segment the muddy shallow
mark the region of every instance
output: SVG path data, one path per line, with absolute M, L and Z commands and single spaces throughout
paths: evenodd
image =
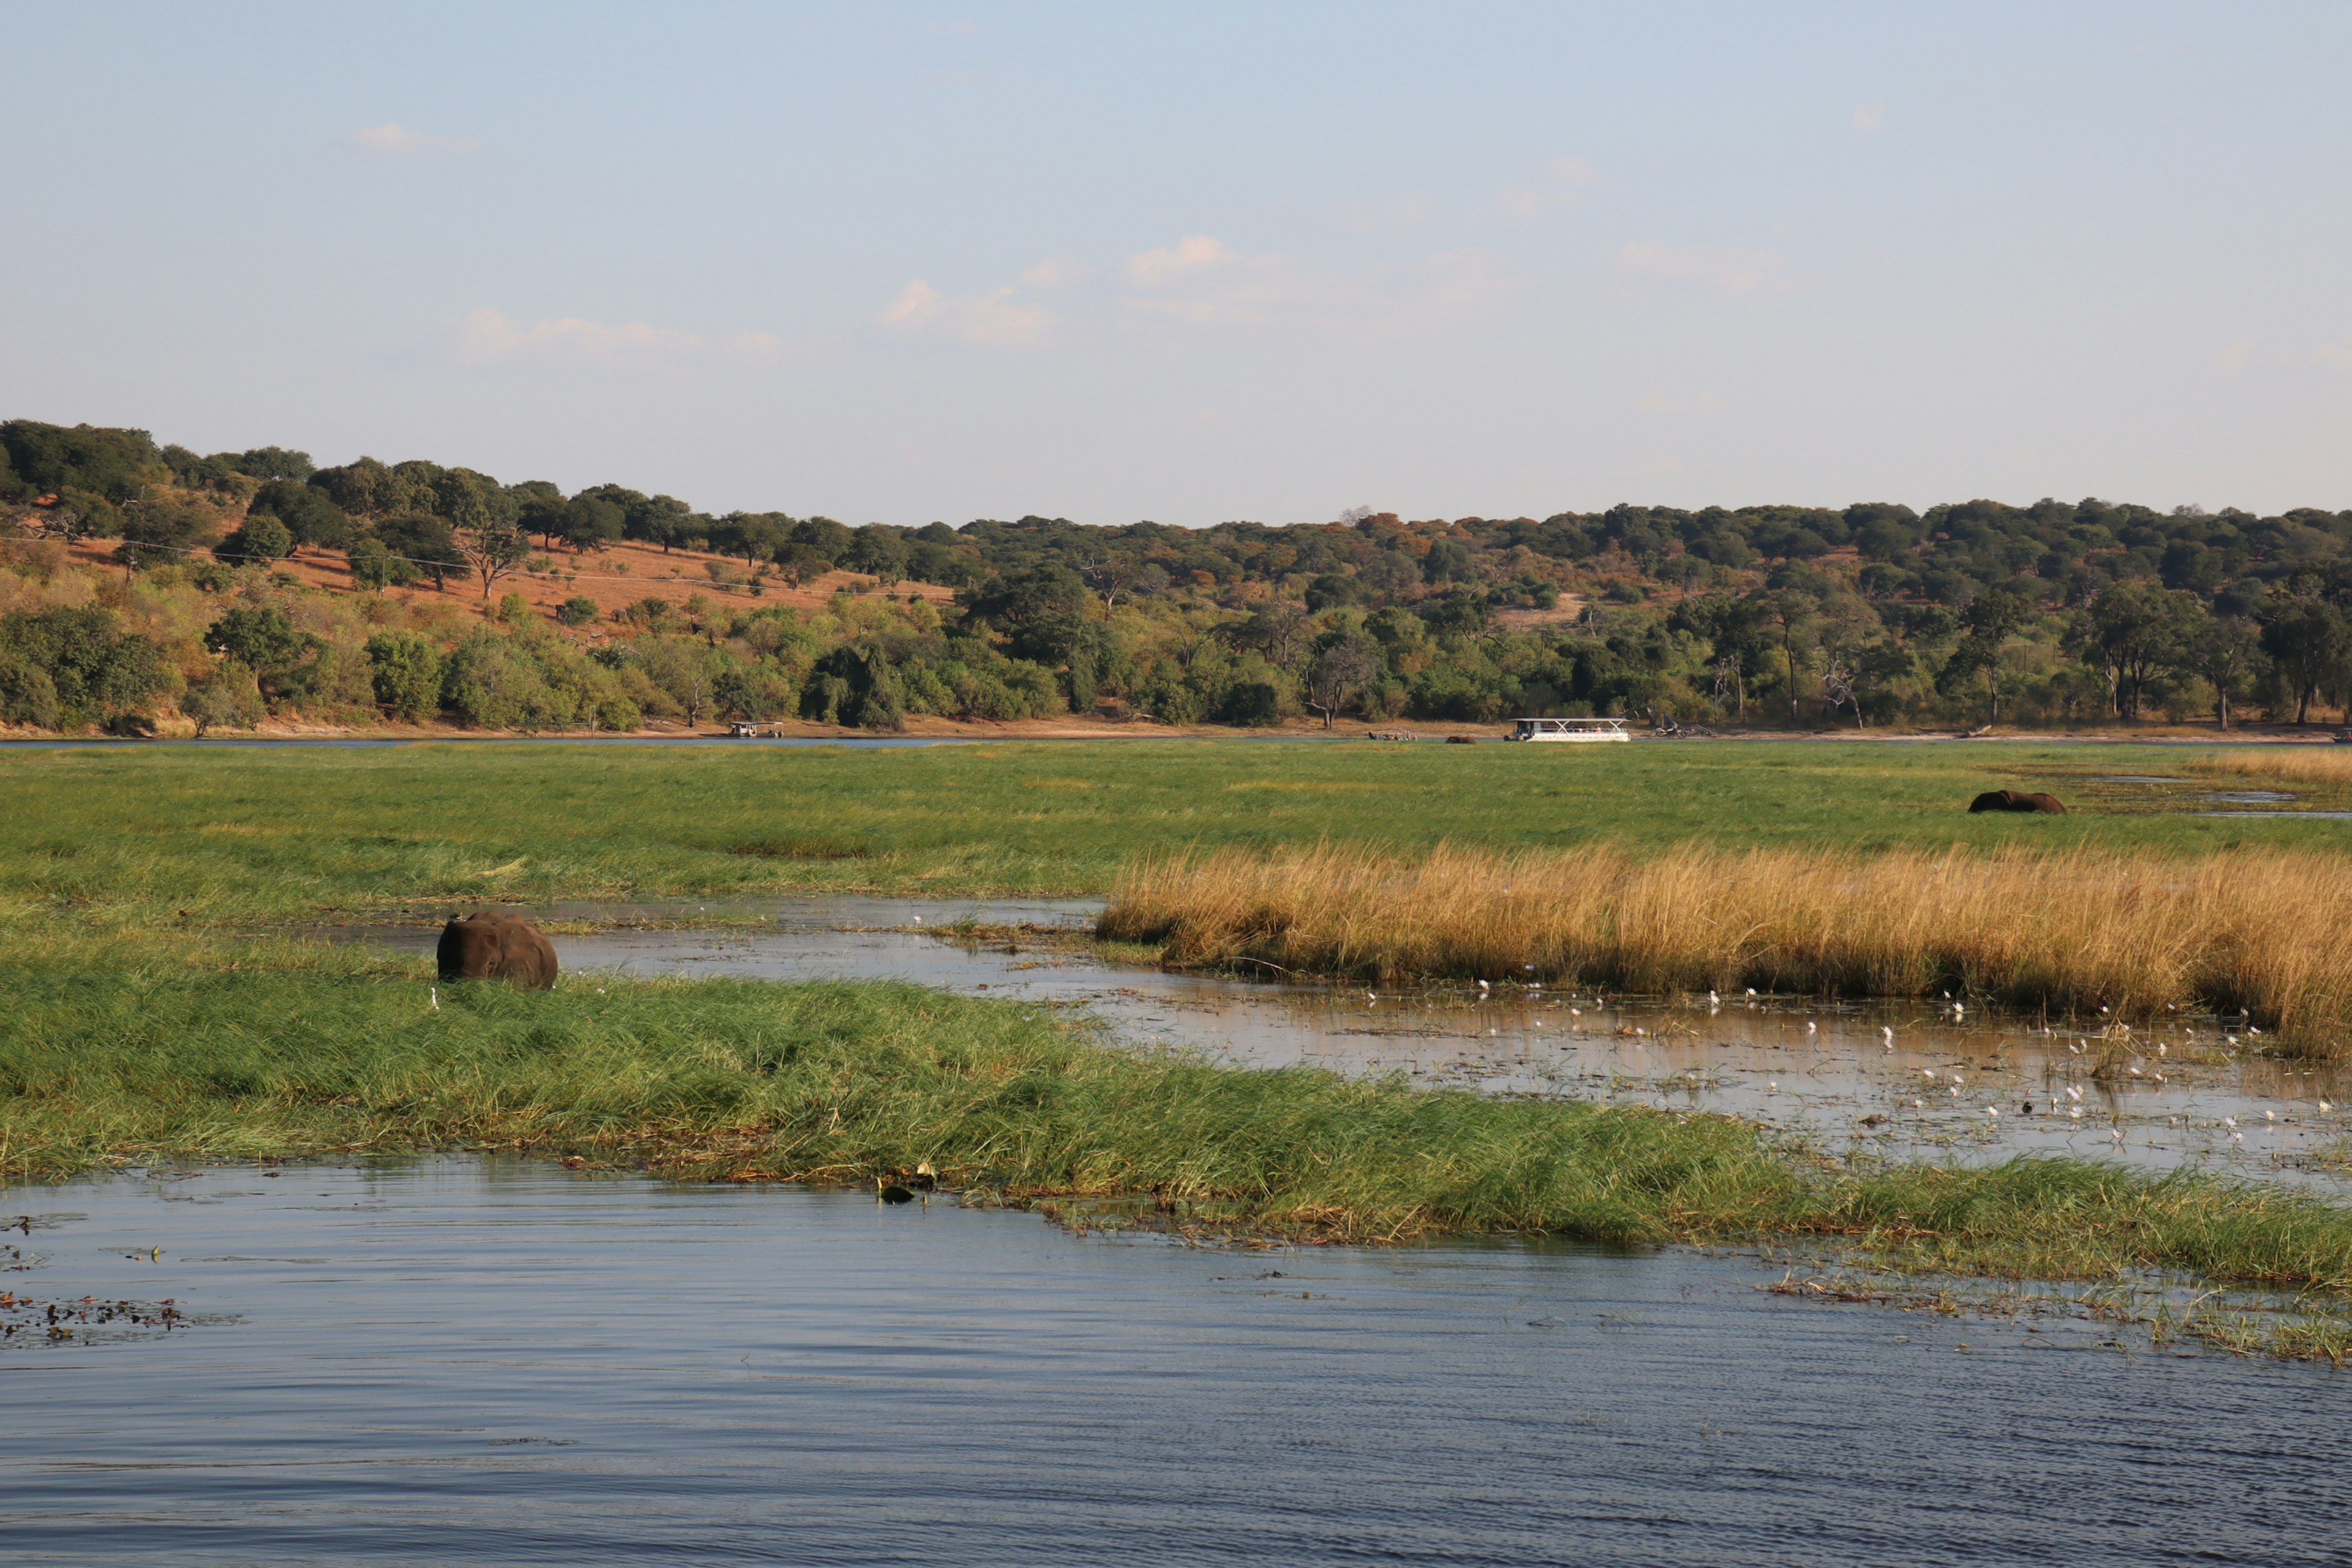
M 2254 1037 L 2207 1017 L 2138 1031 L 2126 1050 L 2108 1041 L 2109 1077 L 2096 1076 L 2103 1047 L 2095 1020 L 2069 1028 L 1916 1003 L 1823 1005 L 1786 998 L 1725 997 L 1716 1005 L 1530 990 L 1512 984 L 1380 994 L 1354 987 L 1266 984 L 1103 964 L 1076 939 L 1101 906 L 1092 901 L 807 899 L 709 904 L 562 904 L 542 911 L 552 919 L 607 924 L 710 918 L 759 922 L 705 929 L 610 929 L 555 938 L 567 973 L 727 974 L 776 979 L 899 978 L 965 993 L 1084 1008 L 1103 1019 L 1123 1044 L 1200 1049 L 1243 1066 L 1308 1063 L 1351 1073 L 1402 1072 L 1423 1082 L 1730 1111 L 1816 1137 L 1839 1150 L 1858 1144 L 1894 1154 L 1984 1159 L 2018 1152 L 2063 1152 L 2166 1169 L 2189 1162 L 2339 1190 L 2352 1175 L 2352 1073 L 2263 1057 Z M 319 934 L 423 952 L 436 939 L 426 926 L 340 927 Z M 925 933 L 968 917 L 985 925 L 1027 924 L 1061 931 L 968 942 Z
M 2352 1453 L 2345 1377 L 2307 1364 L 2114 1348 L 2097 1323 L 1960 1320 L 1759 1294 L 1781 1272 L 1741 1258 L 1510 1243 L 1368 1251 L 1194 1251 L 1163 1241 L 1073 1237 L 1030 1216 L 788 1188 L 689 1186 L 446 1158 L 378 1169 L 222 1169 L 0 1190 L 0 1215 L 39 1214 L 0 1290 L 174 1300 L 196 1321 L 165 1333 L 0 1343 L 0 1558 L 47 1564 L 764 1563 L 2337 1563 L 2352 1547 L 2337 1493 Z

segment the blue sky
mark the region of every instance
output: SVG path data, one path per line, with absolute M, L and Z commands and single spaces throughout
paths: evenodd
M 2352 5 L 967 5 L 45 6 L 0 7 L 11 93 L 0 127 L 0 415 L 139 426 L 204 450 L 281 442 L 330 460 L 423 457 L 574 487 L 608 480 L 730 507 L 908 523 L 1042 512 L 1093 522 L 1325 520 L 1360 502 L 1412 516 L 1536 515 L 1612 505 L 2102 497 L 2270 510 L 2352 499 Z

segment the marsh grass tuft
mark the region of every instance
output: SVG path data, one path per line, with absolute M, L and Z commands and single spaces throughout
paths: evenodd
M 1418 855 L 1328 844 L 1261 854 L 1229 851 L 1156 857 L 1132 865 L 1116 887 L 1099 929 L 1111 941 L 1159 943 L 1173 966 L 1256 965 L 1390 983 L 1436 976 L 1536 978 L 1663 993 L 1743 987 L 1841 995 L 1927 996 L 1947 991 L 2028 1009 L 2141 1018 L 2172 1008 L 2244 1009 L 2290 1049 L 2336 1055 L 2352 1040 L 2352 958 L 2339 934 L 2352 925 L 2352 859 L 2324 852 L 2251 849 L 2194 858 L 2089 850 L 1962 852 L 1687 848 L 1643 857 L 1606 846 L 1572 853 L 1496 851 L 1443 846 Z

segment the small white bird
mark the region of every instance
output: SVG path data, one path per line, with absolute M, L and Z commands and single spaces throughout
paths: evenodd
M 2232 1143 L 2242 1143 L 2242 1133 L 2232 1133 L 2230 1138 L 2229 1142 Z
M 1746 993 L 1747 997 L 1753 998 L 1759 994 L 1755 987 L 1748 987 Z
M 1924 1102 L 1919 1100 L 1916 1099 L 1911 1102 L 1914 1110 L 1924 1110 Z
M 1768 1080 L 1768 1091 L 1777 1092 L 1778 1086 L 1776 1080 Z
M 2249 1026 L 2246 1032 L 2252 1037 L 2259 1037 L 2263 1032 L 2257 1027 Z
M 2121 1142 L 2125 1137 L 2123 1131 L 2119 1127 L 2111 1130 L 2111 1138 L 2117 1142 Z
M 2070 1100 L 2079 1102 L 2082 1098 L 2082 1091 L 2078 1086 L 2069 1086 L 2066 1091 Z
M 2318 1109 L 2323 1112 L 2330 1112 L 2334 1108 L 2329 1101 L 2323 1100 L 2318 1102 Z
M 2225 1116 L 2223 1119 L 2224 1125 L 2233 1129 L 2238 1128 L 2238 1123 L 2234 1118 Z
M 1806 1025 L 1806 1031 L 1809 1036 L 1817 1035 L 1817 1024 L 1809 1020 Z
M 1710 1005 L 1719 1005 L 1720 1000 L 1718 994 L 1711 989 L 1707 995 Z
M 2083 1112 L 2079 1105 L 2069 1109 L 2069 1115 L 2071 1119 L 2079 1120 L 2082 1116 Z
M 1997 1108 L 1989 1106 L 1986 1109 L 1987 1115 L 1990 1118 L 1997 1118 L 1999 1113 Z
M 1476 983 L 1477 988 L 1483 992 L 1490 989 L 1489 983 L 1484 979 L 1479 979 Z
M 2234 1036 L 2224 1035 L 2225 1047 L 2234 1048 L 2238 1042 Z
M 1894 1033 L 1891 1026 L 1882 1026 L 1881 1032 L 1883 1047 L 1891 1051 L 1893 1046 Z
M 1933 1069 L 1923 1068 L 1922 1069 L 1923 1075 L 1932 1080 L 1937 1076 Z
M 2265 1120 L 2273 1121 L 2276 1120 L 2275 1113 L 2267 1110 L 2264 1112 Z

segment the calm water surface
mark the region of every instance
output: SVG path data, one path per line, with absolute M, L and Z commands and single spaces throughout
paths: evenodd
M 1230 1252 L 1067 1236 L 1031 1217 L 789 1189 L 703 1188 L 450 1159 L 385 1170 L 229 1170 L 0 1191 L 0 1212 L 46 1217 L 0 1257 L 0 1289 L 41 1299 L 172 1299 L 197 1321 L 173 1331 L 0 1341 L 0 1559 L 47 1564 L 470 1563 L 2343 1563 L 2352 1552 L 2341 1479 L 2352 1464 L 2352 1382 L 2311 1366 L 2106 1349 L 2095 1326 L 1988 1324 L 1757 1294 L 1772 1273 L 1740 1258 L 1505 1245 L 1389 1251 Z

